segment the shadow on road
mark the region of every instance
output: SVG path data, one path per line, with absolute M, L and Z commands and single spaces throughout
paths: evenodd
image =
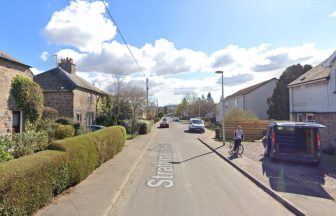
M 194 159 L 210 154 L 215 152 L 213 151 L 209 151 L 211 152 L 208 152 L 192 157 L 182 161 L 173 161 L 169 163 L 173 164 L 180 164 Z M 223 147 L 223 146 L 223 145 L 216 148 L 215 149 L 215 150 L 220 148 Z
M 268 158 L 263 157 L 260 161 L 262 162 L 262 173 L 268 177 L 271 188 L 276 191 L 297 194 L 322 198 L 329 199 L 333 199 L 324 189 L 321 185 L 324 185 L 325 183 L 323 175 L 320 175 L 317 167 L 309 167 L 305 165 L 299 165 L 292 163 L 275 162 L 271 162 Z

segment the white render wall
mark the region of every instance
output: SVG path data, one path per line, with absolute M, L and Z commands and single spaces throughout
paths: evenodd
M 267 120 L 268 118 L 267 109 L 268 111 L 267 99 L 272 96 L 272 95 L 277 83 L 277 80 L 273 80 L 269 82 L 251 92 L 246 95 L 245 96 L 245 110 L 254 111 L 259 118 L 259 119 L 263 120 Z
M 307 84 L 293 87 L 289 88 L 290 100 L 290 112 L 309 112 L 313 113 L 320 112 L 336 112 L 336 81 L 335 74 L 336 72 L 335 67 L 335 63 L 331 70 L 330 79 L 328 80 Z

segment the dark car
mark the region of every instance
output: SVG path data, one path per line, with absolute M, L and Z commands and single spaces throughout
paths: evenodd
M 92 132 L 105 128 L 105 126 L 97 125 L 89 125 L 88 127 L 87 125 L 87 130 L 91 132 Z
M 162 122 L 161 122 L 159 127 L 162 128 L 169 128 L 168 118 L 167 120 L 167 118 L 163 118 Z
M 320 124 L 307 122 L 275 122 L 270 124 L 267 129 L 265 137 L 263 139 L 263 144 L 265 148 L 265 155 L 269 157 L 271 160 L 276 159 L 288 160 L 292 161 L 305 162 L 310 162 L 318 164 L 320 160 L 321 151 L 320 150 L 320 134 L 319 129 L 326 127 Z

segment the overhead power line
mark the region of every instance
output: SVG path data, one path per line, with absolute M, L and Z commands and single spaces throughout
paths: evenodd
M 135 63 L 139 69 L 143 74 L 146 78 L 147 78 L 147 77 L 143 70 L 140 66 L 137 60 L 134 55 L 125 39 L 118 26 L 110 11 L 107 6 L 104 0 L 101 0 L 103 3 L 112 21 L 116 27 L 117 30 L 123 41 L 127 48 Z

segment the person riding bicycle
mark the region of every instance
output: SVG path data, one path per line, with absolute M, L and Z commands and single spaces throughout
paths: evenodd
M 244 138 L 244 133 L 241 127 L 242 126 L 238 126 L 234 133 L 234 145 L 233 152 L 236 152 L 237 149 L 241 143 L 241 142 Z

